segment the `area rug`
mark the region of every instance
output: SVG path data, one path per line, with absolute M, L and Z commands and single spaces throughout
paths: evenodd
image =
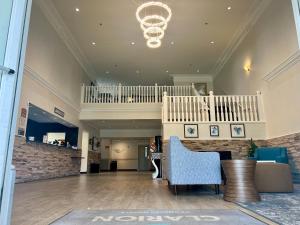
M 238 210 L 174 210 L 176 211 L 168 210 L 108 210 L 104 211 L 98 210 L 74 210 L 69 213 L 60 219 L 52 223 L 52 225 L 103 225 L 101 224 L 110 225 L 120 225 L 118 224 L 127 225 L 180 225 L 225 225 L 263 225 L 265 224 Z
M 300 189 L 297 188 L 294 193 L 286 194 L 281 193 L 271 194 L 261 194 L 262 201 L 257 203 L 238 203 L 243 207 L 256 213 L 268 218 L 273 221 L 282 225 L 300 225 Z

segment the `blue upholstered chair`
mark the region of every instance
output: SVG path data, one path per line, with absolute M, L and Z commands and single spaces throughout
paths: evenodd
M 254 157 L 250 158 L 252 159 L 260 161 L 275 161 L 278 163 L 283 163 L 288 164 L 288 159 L 287 148 L 283 147 L 259 147 L 261 148 L 257 148 L 254 154 Z
M 221 183 L 221 169 L 220 158 L 219 153 L 215 152 L 194 152 L 184 147 L 178 137 L 172 136 L 170 139 L 168 147 L 168 162 L 167 177 L 169 184 L 175 187 L 175 193 L 177 193 L 176 189 L 176 185 L 209 185 L 213 184 L 216 185 L 216 189 L 217 195 L 219 192 L 219 186 Z

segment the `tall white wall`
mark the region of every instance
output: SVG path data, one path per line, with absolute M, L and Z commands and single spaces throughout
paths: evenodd
M 117 160 L 118 164 L 118 169 L 123 170 L 137 170 L 138 168 L 138 146 L 141 145 L 149 145 L 150 143 L 150 138 L 141 139 L 123 138 L 121 139 L 102 139 L 101 142 L 101 156 L 103 160 L 107 160 L 109 162 L 113 160 Z M 110 149 L 105 149 L 108 145 Z
M 22 87 L 22 92 L 20 102 L 20 110 L 25 107 L 28 111 L 28 104 L 29 102 L 53 114 L 55 106 L 65 112 L 65 120 L 79 127 L 79 137 L 78 144 L 81 145 L 81 136 L 83 130 L 89 132 L 90 137 L 99 135 L 99 131 L 79 121 L 80 101 L 80 88 L 83 83 L 89 83 L 88 77 L 79 64 L 42 13 L 39 7 L 35 4 L 33 4 L 26 55 L 24 77 Z M 26 123 L 20 121 L 18 127 L 26 128 Z
M 282 63 L 298 51 L 298 45 L 295 25 L 292 7 L 290 0 L 283 1 L 281 0 L 273 0 L 264 13 L 251 30 L 221 71 L 214 81 L 214 89 L 217 94 L 254 94 L 258 90 L 263 92 L 267 124 L 267 137 L 271 138 L 299 132 L 300 130 L 300 119 L 299 115 L 300 107 L 299 101 L 300 97 L 300 91 L 299 87 L 300 81 L 300 64 L 298 63 L 289 67 Z M 275 74 L 277 75 L 273 80 L 267 79 L 270 72 L 280 65 L 284 65 L 283 70 Z M 247 65 L 251 68 L 251 72 L 246 72 L 243 68 Z
M 162 132 L 161 129 L 102 129 L 101 128 L 100 133 L 101 138 L 129 138 L 131 137 L 136 138 L 140 137 L 139 138 L 161 136 Z

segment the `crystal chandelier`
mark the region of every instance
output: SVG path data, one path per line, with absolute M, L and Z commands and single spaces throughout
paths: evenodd
M 144 33 L 144 37 L 147 41 L 147 46 L 150 48 L 159 48 L 161 45 L 161 39 L 164 37 L 165 33 L 166 28 L 167 30 L 168 22 L 171 20 L 172 14 L 171 10 L 169 6 L 161 2 L 155 1 L 151 1 L 143 4 L 138 7 L 136 13 L 136 17 L 138 21 L 140 24 L 140 26 Z

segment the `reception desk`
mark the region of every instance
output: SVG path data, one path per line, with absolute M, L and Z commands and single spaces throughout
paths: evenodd
M 32 142 L 26 142 L 25 138 L 16 136 L 15 141 L 13 159 L 13 164 L 16 168 L 16 183 L 45 179 L 63 177 L 67 176 L 80 175 L 81 154 L 81 150 L 77 150 L 40 143 Z

